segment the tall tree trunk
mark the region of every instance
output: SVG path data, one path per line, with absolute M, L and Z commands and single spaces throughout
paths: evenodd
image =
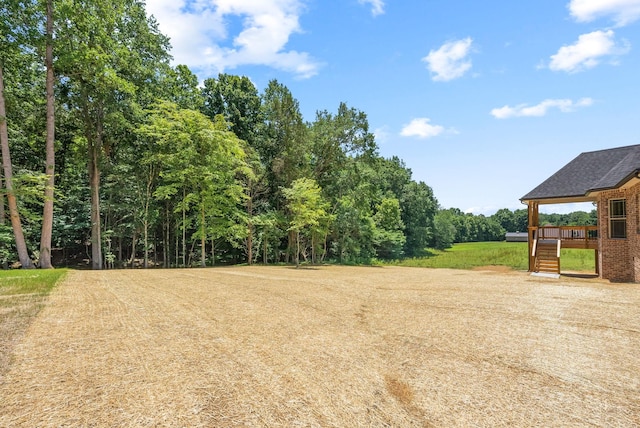
M 88 148 L 88 164 L 87 162 L 91 199 L 91 249 L 92 269 L 101 270 L 103 266 L 102 259 L 100 200 L 99 187 L 100 189 L 100 178 L 99 157 L 102 146 L 103 131 L 102 122 L 102 108 L 98 105 L 96 106 L 95 117 L 95 128 L 93 125 L 88 100 L 83 106 L 84 125 Z M 83 99 L 90 100 L 89 94 L 84 94 Z M 90 131 L 95 129 L 95 135 Z
M 148 243 L 148 221 L 145 217 L 145 219 L 143 223 L 144 245 L 144 253 L 143 266 L 145 269 L 148 268 L 148 260 L 149 262 L 148 251 L 149 246 Z
M 145 192 L 144 220 L 143 222 L 144 230 L 144 268 L 148 268 L 149 256 L 148 234 L 149 222 L 149 215 L 150 207 L 152 196 L 152 191 L 155 172 L 155 169 L 153 165 L 150 165 L 148 171 Z M 155 245 L 154 247 L 154 259 L 155 257 Z
M 2 170 L 0 168 L 0 225 L 2 225 L 6 224 L 5 211 L 5 205 L 4 190 L 3 192 L 4 186 L 4 178 Z
M 100 215 L 100 198 L 99 193 L 100 173 L 98 165 L 98 148 L 95 142 L 89 141 L 89 161 L 88 165 L 91 194 L 91 246 L 92 268 L 98 270 L 102 270 L 101 226 Z
M 248 265 L 252 265 L 253 261 L 253 237 L 254 229 L 250 219 L 250 221 L 248 225 L 247 248 L 248 246 Z
M 324 238 L 323 248 L 323 252 L 320 261 L 320 263 L 323 263 L 327 253 L 327 246 L 328 232 L 326 232 Z
M 40 252 L 39 264 L 41 268 L 52 268 L 51 255 L 51 248 L 53 221 L 55 172 L 55 150 L 54 146 L 55 138 L 54 77 L 53 62 L 53 0 L 47 0 L 46 25 L 46 46 L 45 55 L 46 77 L 46 149 L 45 172 L 47 176 L 47 181 L 44 193 L 44 201 L 42 227 L 41 231 Z
M 267 251 L 268 247 L 268 243 L 266 237 L 266 236 L 262 239 L 264 240 L 263 245 L 263 264 L 267 265 L 268 264 Z
M 179 230 L 177 230 L 178 226 L 176 221 L 175 242 L 175 267 L 179 267 Z
M 295 232 L 296 247 L 295 262 L 296 268 L 300 267 L 299 266 L 300 243 L 300 232 L 298 231 Z
M 132 238 L 131 255 L 129 262 L 130 267 L 134 269 L 135 258 L 136 254 L 137 238 L 137 231 L 134 229 Z
M 187 258 L 186 249 L 186 210 L 184 204 L 185 204 L 186 196 L 186 190 L 183 186 L 183 194 L 182 217 L 182 238 L 183 260 L 183 268 L 186 267 L 186 256 Z
M 166 222 L 166 234 L 164 238 L 163 255 L 163 267 L 166 268 L 170 267 L 171 263 L 170 262 L 171 251 L 170 244 L 170 218 L 169 209 L 167 203 L 165 212 Z
M 162 231 L 163 253 L 163 267 L 166 268 L 168 267 L 167 258 L 167 254 L 168 250 L 167 245 L 168 241 L 167 230 L 168 226 L 166 223 L 167 221 L 165 217 L 162 222 Z
M 201 208 L 201 267 L 206 267 L 206 239 L 205 232 L 206 228 L 205 227 L 205 210 L 204 203 L 202 203 Z
M 295 250 L 294 250 L 296 238 L 295 232 L 293 231 L 289 231 L 288 238 L 287 248 L 285 258 L 285 263 L 289 263 L 290 262 L 290 258 L 293 254 Z
M 5 199 L 3 191 L 4 187 L 4 180 L 2 170 L 0 167 L 0 225 L 5 225 L 6 223 L 5 203 Z M 6 259 L 2 261 L 1 269 L 7 269 L 7 261 Z
M 196 240 L 192 240 L 191 245 L 191 247 L 189 251 L 189 255 L 187 261 L 187 266 L 191 267 L 192 265 L 192 254 L 194 254 L 194 250 L 196 242 Z
M 10 218 L 14 234 L 19 260 L 23 269 L 32 268 L 33 264 L 29 256 L 24 236 L 13 186 L 12 175 L 12 165 L 9 148 L 7 120 L 4 94 L 3 65 L 0 60 L 0 147 L 2 154 L 2 159 L 4 174 L 6 192 L 9 209 Z
M 249 197 L 247 201 L 248 230 L 247 241 L 247 245 L 248 265 L 252 265 L 253 259 L 253 234 L 254 232 L 252 215 L 253 217 L 253 198 L 250 191 L 249 193 Z M 251 186 L 251 181 L 249 181 L 249 186 Z

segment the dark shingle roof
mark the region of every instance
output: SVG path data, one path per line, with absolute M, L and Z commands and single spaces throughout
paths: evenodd
M 550 199 L 556 199 L 576 197 L 583 197 L 594 191 L 617 188 L 634 176 L 640 169 L 640 145 L 622 147 L 582 153 L 534 189 L 521 198 L 521 200 Z

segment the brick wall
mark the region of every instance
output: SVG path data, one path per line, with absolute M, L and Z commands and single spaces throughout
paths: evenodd
M 598 217 L 600 248 L 599 254 L 600 270 L 601 277 L 615 282 L 640 282 L 640 213 L 639 209 L 640 197 L 640 184 L 629 188 L 602 192 L 598 200 Z M 609 238 L 609 203 L 610 199 L 626 199 L 626 238 Z

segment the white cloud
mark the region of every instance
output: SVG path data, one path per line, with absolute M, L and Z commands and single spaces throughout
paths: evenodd
M 591 98 L 583 98 L 575 102 L 569 99 L 547 99 L 536 105 L 530 106 L 526 104 L 522 104 L 512 107 L 507 105 L 500 108 L 495 108 L 491 110 L 491 114 L 496 118 L 501 119 L 505 119 L 515 117 L 538 117 L 545 116 L 550 109 L 555 108 L 565 113 L 574 111 L 579 108 L 590 106 L 594 103 Z
M 156 17 L 161 31 L 170 37 L 173 49 L 174 63 L 187 65 L 192 68 L 202 70 L 208 74 L 224 71 L 242 65 L 264 65 L 290 72 L 301 78 L 307 78 L 316 74 L 320 65 L 307 53 L 285 49 L 292 34 L 301 32 L 298 19 L 302 9 L 302 0 L 147 0 L 147 11 Z M 235 34 L 229 34 L 232 19 L 241 24 L 241 29 Z
M 385 126 L 377 128 L 373 131 L 374 136 L 377 143 L 382 144 L 386 143 L 389 140 L 390 134 L 388 126 L 385 125 Z
M 571 0 L 568 7 L 571 14 L 578 22 L 589 22 L 601 17 L 610 16 L 615 21 L 618 26 L 623 26 L 640 19 L 640 0 Z
M 437 125 L 432 125 L 429 118 L 415 118 L 408 124 L 404 126 L 400 134 L 401 136 L 408 137 L 417 137 L 423 139 L 429 138 L 437 136 L 441 134 L 445 131 L 444 127 Z
M 614 58 L 620 55 L 626 54 L 630 49 L 628 42 L 622 42 L 619 46 L 614 42 L 615 35 L 613 30 L 601 31 L 600 30 L 578 36 L 578 41 L 572 45 L 561 47 L 557 53 L 551 56 L 550 69 L 556 71 L 563 71 L 571 73 L 582 71 L 586 69 L 592 68 L 599 64 L 603 58 L 609 56 Z
M 478 206 L 470 207 L 464 210 L 463 212 L 467 214 L 479 215 L 481 214 L 486 216 L 490 216 L 494 214 L 499 209 L 504 207 L 502 207 L 498 208 L 494 206 L 488 205 L 490 206 Z
M 427 63 L 427 68 L 435 75 L 431 78 L 435 81 L 449 81 L 461 77 L 470 69 L 472 65 L 471 61 L 466 58 L 471 51 L 472 39 L 468 37 L 464 39 L 445 43 L 441 47 L 436 50 L 431 50 L 427 56 L 421 60 Z
M 371 12 L 373 16 L 377 16 L 383 14 L 384 14 L 384 8 L 385 4 L 383 0 L 358 0 L 360 4 L 370 4 L 372 8 Z

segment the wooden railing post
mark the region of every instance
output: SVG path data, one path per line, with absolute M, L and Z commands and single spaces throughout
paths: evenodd
M 529 261 L 529 272 L 533 272 L 535 269 L 535 258 L 532 254 L 534 241 L 539 237 L 535 235 L 539 225 L 539 203 L 535 201 L 528 201 L 528 226 L 529 234 L 528 243 L 529 251 L 528 255 Z

